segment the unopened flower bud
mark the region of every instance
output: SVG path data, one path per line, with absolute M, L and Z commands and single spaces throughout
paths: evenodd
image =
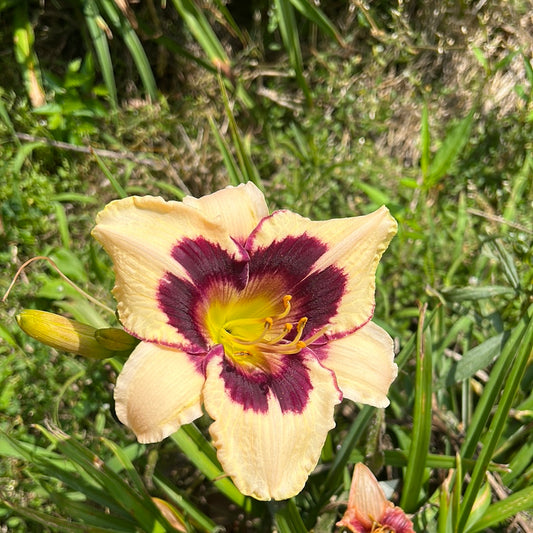
M 23 310 L 16 318 L 21 329 L 35 339 L 58 350 L 70 352 L 92 359 L 103 359 L 131 352 L 137 341 L 122 330 L 115 328 L 98 329 L 86 324 L 81 323 L 53 313 L 37 310 Z

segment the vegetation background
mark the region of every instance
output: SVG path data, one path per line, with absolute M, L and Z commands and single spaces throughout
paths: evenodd
M 148 495 L 165 499 L 172 515 L 187 531 L 332 531 L 345 507 L 352 463 L 364 460 L 388 489 L 388 495 L 412 515 L 416 531 L 530 531 L 533 505 L 532 269 L 533 5 L 527 0 L 464 1 L 254 0 L 248 3 L 192 0 L 0 0 L 0 292 L 4 293 L 20 265 L 33 256 L 49 256 L 76 284 L 110 306 L 113 278 L 108 260 L 89 236 L 96 212 L 111 199 L 132 194 L 159 194 L 169 199 L 204 194 L 228 184 L 251 180 L 263 188 L 272 209 L 284 207 L 316 219 L 364 214 L 386 203 L 401 227 L 378 272 L 376 319 L 397 341 L 401 372 L 391 391 L 391 405 L 385 412 L 343 402 L 316 471 L 300 496 L 282 504 L 259 504 L 237 494 L 229 479 L 223 479 L 204 432 L 209 421 L 202 420 L 159 445 L 141 446 L 113 418 L 112 387 L 121 359 L 94 362 L 38 345 L 18 329 L 14 316 L 26 307 L 55 311 L 101 328 L 109 325 L 107 318 L 60 279 L 43 261 L 25 270 L 0 311 L 0 531 L 166 531 L 170 526 Z

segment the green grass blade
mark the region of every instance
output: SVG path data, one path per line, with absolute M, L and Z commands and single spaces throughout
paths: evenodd
M 489 381 L 485 386 L 483 393 L 477 405 L 467 430 L 466 435 L 461 450 L 461 458 L 472 458 L 480 438 L 494 405 L 496 404 L 502 385 L 512 364 L 513 358 L 520 344 L 523 335 L 533 314 L 533 308 L 530 308 L 528 312 L 511 332 L 510 336 L 503 348 L 500 356 L 492 369 Z
M 103 79 L 108 92 L 112 107 L 118 109 L 118 99 L 114 71 L 107 39 L 106 33 L 98 22 L 100 15 L 94 0 L 85 0 L 83 3 L 83 9 L 85 20 L 93 45 L 98 61 Z
M 62 514 L 85 525 L 85 527 L 90 526 L 92 532 L 95 528 L 99 528 L 108 531 L 132 533 L 135 529 L 135 524 L 126 519 L 112 515 L 106 507 L 101 510 L 94 506 L 93 502 L 87 503 L 74 500 L 66 496 L 62 493 L 54 493 L 51 498 L 61 511 Z
M 513 221 L 517 214 L 517 208 L 527 195 L 527 188 L 531 186 L 531 177 L 533 173 L 533 157 L 531 153 L 527 153 L 523 164 L 520 170 L 514 178 L 511 193 L 509 199 L 506 204 L 503 213 L 503 218 L 509 221 Z
M 472 528 L 468 530 L 468 533 L 476 533 L 486 531 L 495 526 L 515 516 L 519 512 L 533 510 L 533 485 L 514 493 L 502 500 L 498 501 L 491 505 L 479 521 L 474 524 Z
M 182 427 L 175 433 L 171 437 L 172 439 L 189 459 L 217 488 L 223 494 L 246 511 L 252 510 L 252 503 L 250 498 L 246 497 L 238 490 L 230 479 L 225 474 L 217 460 L 215 451 L 212 446 L 205 438 L 194 424 L 189 424 Z
M 231 13 L 228 9 L 224 0 L 214 0 L 214 3 L 221 17 L 225 23 L 226 28 L 227 28 L 237 37 L 244 48 L 248 47 L 250 44 L 250 39 L 247 34 L 245 35 L 233 17 Z
M 16 131 L 9 115 L 6 105 L 4 101 L 3 94 L 2 90 L 0 90 L 0 118 L 7 128 L 9 132 L 12 137 L 13 141 L 19 147 L 21 143 L 16 134 Z
M 172 0 L 175 7 L 178 12 L 183 19 L 189 30 L 200 45 L 212 63 L 225 74 L 228 74 L 230 70 L 230 61 L 226 54 L 222 45 L 215 34 L 202 10 L 197 6 L 193 0 Z
M 465 527 L 465 531 L 469 532 L 474 524 L 479 521 L 484 514 L 487 510 L 490 505 L 491 501 L 491 493 L 490 486 L 486 481 L 480 489 L 477 495 L 470 513 Z M 459 476 L 456 477 L 459 479 Z
M 344 470 L 350 458 L 350 455 L 353 449 L 364 434 L 367 427 L 370 423 L 375 413 L 376 408 L 365 404 L 353 422 L 337 453 L 326 478 L 322 491 L 320 502 L 316 507 L 317 511 L 326 503 L 342 482 Z
M 506 249 L 501 239 L 496 239 L 489 242 L 490 248 L 499 261 L 504 274 L 512 288 L 518 292 L 520 289 L 520 280 L 513 257 Z
M 443 289 L 441 292 L 442 296 L 449 302 L 457 302 L 474 301 L 506 296 L 510 297 L 516 294 L 513 288 L 505 286 L 493 285 L 494 286 L 471 287 L 455 287 Z
M 293 499 L 291 499 L 281 505 L 281 508 L 278 508 L 275 512 L 275 520 L 279 533 L 307 533 L 308 531 L 300 515 Z M 280 504 L 274 504 L 274 506 L 278 506 Z
M 463 463 L 459 455 L 456 457 L 456 461 L 455 476 L 453 482 L 453 486 L 451 498 L 451 515 L 452 529 L 455 533 L 456 530 L 461 500 L 462 491 L 463 469 L 462 467 Z
M 157 88 L 151 67 L 143 47 L 134 29 L 126 17 L 122 14 L 113 0 L 99 0 L 100 3 L 110 21 L 122 38 L 132 57 L 142 81 L 145 91 L 150 98 L 155 101 L 157 100 Z
M 164 493 L 166 498 L 174 505 L 178 508 L 181 509 L 189 521 L 193 523 L 197 530 L 207 533 L 218 533 L 224 531 L 224 528 L 218 526 L 209 518 L 197 509 L 180 494 L 166 482 L 157 475 L 153 478 L 155 483 Z
M 437 525 L 437 533 L 451 533 L 451 515 L 450 496 L 449 496 L 451 476 L 449 474 L 439 488 L 439 503 Z
M 39 429 L 54 443 L 56 447 L 66 458 L 79 467 L 99 486 L 107 492 L 109 496 L 135 519 L 139 526 L 153 533 L 165 533 L 170 527 L 146 492 L 139 493 L 134 490 L 123 480 L 121 476 L 112 471 L 99 457 L 72 438 L 56 430 L 47 431 L 43 428 Z
M 111 499 L 108 494 L 91 479 L 82 472 L 72 463 L 59 454 L 37 446 L 32 446 L 15 440 L 0 432 L 0 456 L 7 457 L 13 457 L 24 460 L 29 466 L 32 472 L 36 471 L 39 475 L 60 481 L 73 490 L 83 494 L 90 500 L 99 504 L 108 509 L 115 515 L 123 513 L 123 517 L 130 520 L 133 525 L 133 520 Z
M 229 177 L 230 184 L 235 186 L 246 181 L 243 176 L 231 152 L 227 143 L 219 131 L 213 119 L 209 116 L 209 123 L 220 151 L 223 158 L 225 167 Z
M 431 405 L 433 372 L 432 371 L 432 354 L 430 330 L 424 328 L 425 308 L 422 308 L 417 333 L 417 358 L 415 382 L 415 398 L 413 416 L 413 427 L 407 467 L 405 471 L 401 502 L 401 507 L 408 512 L 415 510 L 420 497 L 422 486 L 431 433 L 431 420 L 432 416 Z
M 289 0 L 274 0 L 274 4 L 276 8 L 278 15 L 279 26 L 282 39 L 285 47 L 289 55 L 289 60 L 291 65 L 294 70 L 297 81 L 305 96 L 308 105 L 312 105 L 312 95 L 304 76 L 303 71 L 303 62 L 297 23 L 294 10 Z
M 29 19 L 28 12 L 28 7 L 26 2 L 20 2 L 15 7 L 12 26 L 13 30 L 14 54 L 16 60 L 20 67 L 26 91 L 31 103 L 35 107 L 40 107 L 46 103 L 37 56 L 35 52 L 34 45 L 35 38 L 32 25 Z
M 70 236 L 67 217 L 63 206 L 58 202 L 53 202 L 54 210 L 59 233 L 61 238 L 62 246 L 66 249 L 70 249 L 71 245 L 71 241 Z
M 77 532 L 78 531 L 86 533 L 88 529 L 87 524 L 77 524 L 70 519 L 65 518 L 55 517 L 44 512 L 15 505 L 3 499 L 0 500 L 0 504 L 8 508 L 18 515 L 35 522 L 39 523 L 53 531 Z M 91 528 L 91 532 L 98 533 L 117 533 L 116 529 Z
M 133 488 L 142 494 L 146 492 L 145 486 L 140 476 L 137 472 L 132 462 L 126 453 L 115 443 L 103 437 L 100 439 L 113 454 L 127 475 L 128 478 L 131 482 Z
M 336 40 L 339 44 L 344 45 L 343 39 L 342 38 L 335 26 L 331 21 L 312 1 L 306 0 L 290 0 L 291 4 L 301 13 L 312 22 L 317 25 L 320 30 L 327 35 Z
M 233 142 L 235 147 L 236 154 L 239 162 L 240 172 L 244 182 L 251 181 L 262 190 L 264 190 L 259 174 L 249 154 L 236 122 L 229 100 L 225 86 L 221 78 L 219 76 L 219 85 L 221 92 L 226 115 L 228 119 Z
M 454 469 L 457 465 L 457 457 L 451 455 L 431 454 L 427 454 L 426 461 L 426 467 L 434 469 Z M 397 449 L 392 450 L 384 450 L 385 463 L 387 466 L 402 467 L 407 466 L 409 457 L 405 451 Z M 497 471 L 505 473 L 509 470 L 509 466 L 491 462 L 489 465 L 488 470 L 493 471 Z M 472 471 L 475 464 L 475 459 L 461 459 L 461 464 L 463 469 L 468 472 Z
M 447 135 L 432 161 L 426 178 L 423 183 L 426 189 L 434 187 L 450 170 L 462 151 L 469 139 L 473 121 L 474 113 L 474 109 L 472 109 L 465 118 L 462 119 Z
M 128 195 L 124 188 L 120 184 L 113 174 L 109 170 L 101 157 L 97 153 L 96 151 L 90 151 L 95 158 L 98 165 L 108 179 L 119 198 L 126 198 Z
M 184 57 L 184 58 L 197 64 L 208 71 L 214 74 L 218 73 L 219 71 L 212 63 L 202 57 L 198 57 L 176 42 L 172 39 L 165 35 L 162 35 L 153 41 L 157 44 L 165 48 L 174 54 Z
M 429 116 L 427 102 L 425 102 L 422 110 L 421 125 L 421 135 L 420 139 L 421 147 L 421 155 L 420 164 L 423 182 L 427 181 L 429 173 L 430 157 L 430 143 Z
M 408 340 L 398 354 L 395 359 L 396 365 L 397 363 L 399 369 L 401 370 L 405 364 L 409 361 L 414 350 L 416 346 L 417 340 L 417 335 L 415 332 Z M 424 323 L 424 328 L 428 328 L 432 323 L 438 314 L 439 308 L 433 309 L 429 314 L 425 316 Z
M 485 478 L 487 467 L 499 442 L 509 415 L 513 400 L 524 375 L 527 364 L 532 352 L 533 344 L 533 319 L 530 320 L 521 340 L 509 374 L 504 386 L 501 397 L 489 428 L 483 440 L 483 445 L 469 482 L 462 502 L 458 524 L 458 531 L 461 533 L 464 529 L 478 493 Z
M 51 199 L 52 201 L 63 202 L 78 203 L 85 204 L 89 204 L 93 205 L 98 203 L 99 201 L 98 199 L 92 196 L 86 196 L 85 194 L 72 192 L 68 192 L 66 193 L 60 193 L 52 196 Z
M 17 342 L 15 338 L 7 328 L 0 323 L 0 338 L 10 346 L 15 349 L 19 349 L 21 348 Z
M 177 187 L 171 184 L 164 181 L 156 181 L 154 184 L 160 189 L 165 192 L 172 195 L 179 200 L 182 200 L 187 194 Z

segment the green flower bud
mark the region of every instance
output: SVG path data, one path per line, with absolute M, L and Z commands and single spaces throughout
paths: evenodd
M 71 352 L 92 359 L 100 360 L 118 355 L 127 354 L 131 352 L 138 341 L 119 328 L 110 328 L 98 329 L 53 313 L 37 310 L 23 310 L 16 318 L 18 324 L 23 331 L 35 339 L 47 345 L 62 351 Z

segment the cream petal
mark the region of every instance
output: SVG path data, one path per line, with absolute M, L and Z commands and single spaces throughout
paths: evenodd
M 200 198 L 188 196 L 183 199 L 183 203 L 199 210 L 208 219 L 225 228 L 229 234 L 239 242 L 244 242 L 262 218 L 269 214 L 268 208 L 263 193 L 251 182 L 234 187 L 231 186 Z
M 397 223 L 384 206 L 376 211 L 364 216 L 323 221 L 312 221 L 289 211 L 279 211 L 263 219 L 246 244 L 251 256 L 255 251 L 269 246 L 274 242 L 289 238 L 305 239 L 309 254 L 315 254 L 312 265 L 302 274 L 306 276 L 300 283 L 304 285 L 308 282 L 312 284 L 313 277 L 324 277 L 323 283 L 336 284 L 328 288 L 340 291 L 335 313 L 329 320 L 330 328 L 327 333 L 332 337 L 343 335 L 364 325 L 372 316 L 375 303 L 375 273 L 380 259 L 397 229 Z M 305 263 L 305 258 L 293 257 L 295 263 Z
M 158 442 L 176 431 L 181 425 L 189 423 L 202 415 L 201 402 L 201 392 L 205 379 L 192 358 L 201 356 L 191 356 L 178 350 L 165 348 L 149 343 L 141 342 L 131 354 L 118 377 L 114 393 L 116 405 L 116 413 L 120 421 L 133 430 L 139 442 L 145 443 Z
M 232 395 L 222 376 L 226 362 L 223 357 L 212 357 L 207 366 L 207 375 L 204 390 L 204 404 L 207 412 L 214 420 L 210 430 L 220 463 L 242 493 L 260 500 L 282 500 L 292 497 L 301 491 L 309 475 L 316 465 L 328 432 L 334 425 L 334 406 L 340 402 L 342 397 L 331 372 L 319 364 L 311 350 L 303 350 L 300 355 L 304 370 L 312 385 L 303 408 L 299 410 L 282 409 L 281 403 L 271 389 L 266 394 L 265 409 L 244 408 L 242 403 L 232 398 L 254 393 L 244 388 L 236 395 Z M 296 398 L 301 395 L 301 390 L 294 390 Z
M 394 349 L 393 340 L 383 329 L 370 321 L 363 327 L 355 332 L 344 337 L 333 340 L 322 348 L 322 352 L 327 354 L 321 361 L 323 365 L 330 369 L 335 373 L 339 387 L 343 393 L 344 397 L 354 401 L 379 407 L 386 407 L 389 403 L 387 396 L 388 391 L 391 384 L 397 376 L 397 365 L 393 362 L 394 356 Z
M 247 261 L 247 257 L 242 248 L 228 234 L 225 228 L 205 218 L 199 210 L 179 202 L 167 202 L 159 197 L 132 197 L 112 202 L 97 215 L 97 222 L 92 234 L 104 247 L 113 260 L 116 278 L 113 292 L 118 302 L 118 312 L 125 329 L 139 338 L 193 351 L 195 342 L 176 327 L 169 323 L 169 317 L 158 299 L 161 286 L 169 283 L 168 275 L 174 280 L 187 280 L 195 286 L 194 276 L 172 255 L 177 245 L 184 242 L 207 242 L 213 250 L 221 250 L 237 262 Z M 176 305 L 179 305 L 180 295 L 176 293 Z

